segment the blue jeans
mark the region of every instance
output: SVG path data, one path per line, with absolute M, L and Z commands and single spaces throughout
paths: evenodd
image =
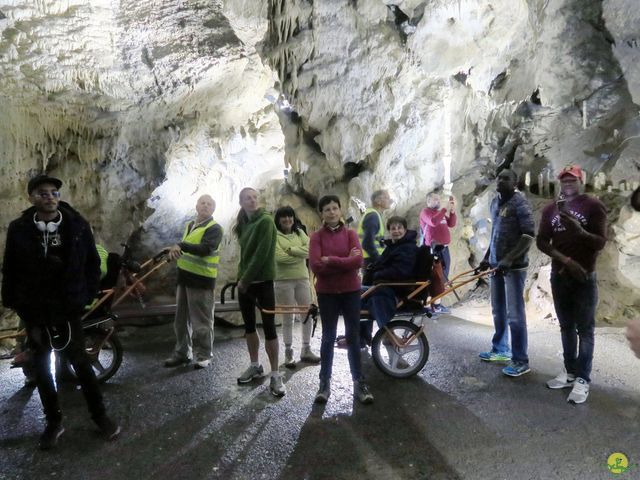
M 359 331 L 360 319 L 360 291 L 347 293 L 333 294 L 318 294 L 318 303 L 322 326 L 321 357 L 320 380 L 327 380 L 331 379 L 334 351 L 334 344 L 336 339 L 338 318 L 342 312 L 345 325 L 345 332 L 348 349 L 348 357 L 352 379 L 354 381 L 362 380 Z
M 449 280 L 449 274 L 451 262 L 450 252 L 448 246 L 444 246 L 442 250 L 440 255 L 441 257 L 443 272 L 445 276 L 445 280 Z
M 495 353 L 509 354 L 509 330 L 511 334 L 512 356 L 513 361 L 518 362 L 528 363 L 528 342 L 525 309 L 523 294 L 526 275 L 526 270 L 512 270 L 502 274 L 496 274 L 490 279 L 492 311 L 495 331 L 492 341 L 492 348 Z
M 595 273 L 591 273 L 587 281 L 581 282 L 567 275 L 560 275 L 553 273 L 551 277 L 551 285 L 556 313 L 560 324 L 565 366 L 567 372 L 590 382 L 594 347 L 595 311 L 598 299 L 598 293 Z
M 362 308 L 368 310 L 370 318 L 375 320 L 379 328 L 383 328 L 393 317 L 395 315 L 397 302 L 394 290 L 390 287 L 378 287 L 372 294 L 367 296 L 362 302 Z

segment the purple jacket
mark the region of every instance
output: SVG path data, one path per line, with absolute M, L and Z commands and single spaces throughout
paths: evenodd
M 333 232 L 329 227 L 324 226 L 312 234 L 310 239 L 309 250 L 310 268 L 316 276 L 316 293 L 328 294 L 345 293 L 359 291 L 361 287 L 361 281 L 358 273 L 363 261 L 362 254 L 355 256 L 348 256 L 353 248 L 362 249 L 356 232 L 343 225 Z M 325 263 L 321 261 L 321 257 L 328 257 L 329 261 Z

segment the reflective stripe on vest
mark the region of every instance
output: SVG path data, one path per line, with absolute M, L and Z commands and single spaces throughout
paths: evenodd
M 216 250 L 213 255 L 203 257 L 183 252 L 177 261 L 177 266 L 182 270 L 198 275 L 209 278 L 217 278 L 219 259 L 219 250 Z M 197 226 L 189 232 L 190 222 L 186 225 L 182 240 L 184 243 L 200 244 L 206 230 L 216 224 L 215 220 L 211 220 L 203 226 Z
M 372 208 L 368 208 L 365 212 L 359 224 L 357 232 L 362 247 L 362 245 L 364 238 L 364 220 L 370 213 L 374 213 L 378 216 L 379 222 L 379 229 L 376 236 L 374 238 L 374 244 L 379 255 L 384 251 L 384 246 L 380 244 L 383 239 L 384 241 L 384 235 L 385 231 L 382 217 L 380 213 L 376 210 Z M 364 259 L 369 258 L 369 255 L 363 247 L 362 251 Z
M 96 249 L 98 254 L 100 258 L 100 278 L 101 280 L 106 276 L 107 272 L 108 262 L 107 264 L 108 257 L 108 253 L 106 249 L 102 246 L 96 243 Z

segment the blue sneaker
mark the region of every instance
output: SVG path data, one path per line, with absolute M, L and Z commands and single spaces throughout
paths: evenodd
M 527 373 L 531 371 L 529 367 L 528 363 L 512 361 L 509 365 L 502 369 L 502 373 L 508 376 L 514 377 L 518 377 Z
M 449 308 L 444 306 L 440 304 L 437 304 L 432 306 L 432 312 L 435 314 L 448 314 L 452 311 Z
M 492 351 L 487 352 L 482 352 L 478 355 L 481 360 L 489 362 L 497 362 L 506 363 L 511 361 L 511 354 L 499 353 Z

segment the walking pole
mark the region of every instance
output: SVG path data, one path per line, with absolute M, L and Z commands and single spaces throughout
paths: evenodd
M 449 281 L 448 276 L 444 271 L 444 268 L 443 271 L 443 275 L 445 279 L 445 284 L 451 287 L 453 286 L 451 282 Z M 459 295 L 455 289 L 454 288 L 453 292 L 459 302 L 461 299 Z

